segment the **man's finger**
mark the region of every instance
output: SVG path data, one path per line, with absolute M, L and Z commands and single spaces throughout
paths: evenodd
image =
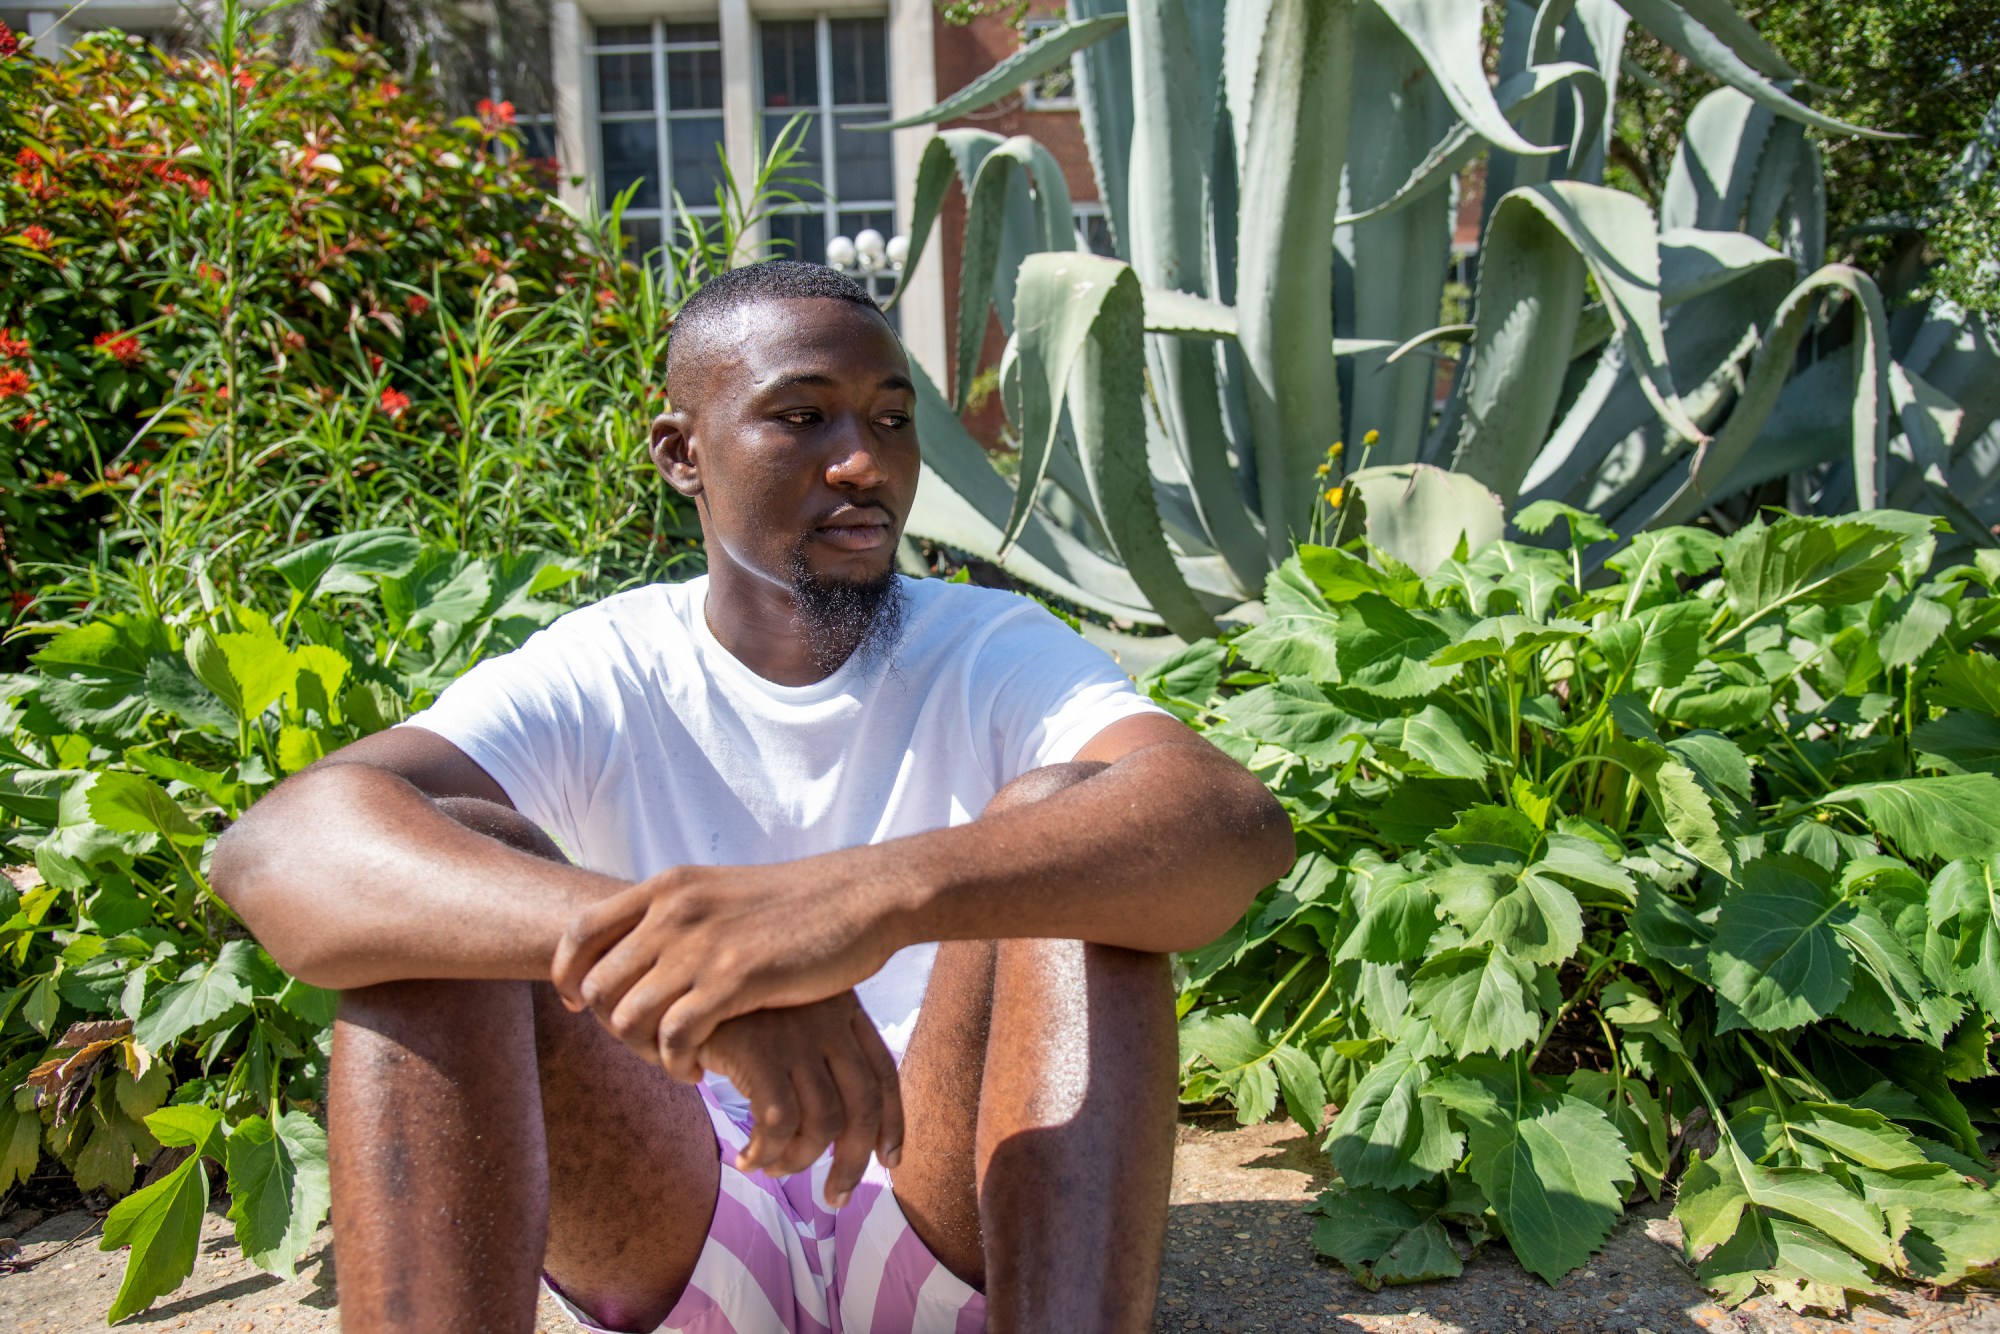
M 736 1016 L 743 1011 L 725 1010 L 716 995 L 696 985 L 675 998 L 660 1020 L 658 1031 L 661 1056 L 666 1069 L 678 1078 L 689 1078 L 680 1071 L 698 1066 L 699 1051 L 709 1040 L 718 1025 Z
M 843 1043 L 840 1049 L 828 1053 L 827 1066 L 845 1110 L 845 1125 L 834 1141 L 831 1169 L 824 1184 L 824 1197 L 829 1208 L 837 1209 L 844 1206 L 860 1179 L 879 1140 L 884 1096 L 879 1076 L 856 1043 Z
M 800 1122 L 800 1099 L 789 1072 L 781 1068 L 764 1070 L 749 1079 L 758 1091 L 752 1093 L 750 1087 L 738 1085 L 750 1100 L 753 1119 L 752 1136 L 736 1157 L 735 1165 L 739 1171 L 748 1172 L 759 1170 L 796 1137 Z
M 564 1000 L 574 1011 L 588 1007 L 581 990 L 584 980 L 606 951 L 622 939 L 644 915 L 651 897 L 639 892 L 642 887 L 634 886 L 594 905 L 574 918 L 558 942 L 551 968 L 551 980 Z
M 662 962 L 640 977 L 612 1005 L 609 1011 L 597 1010 L 599 1020 L 608 1031 L 652 1064 L 663 1064 L 658 1037 L 660 1019 L 670 1004 L 685 988 L 683 969 Z
M 851 1025 L 861 1052 L 876 1080 L 881 1093 L 881 1117 L 875 1151 L 885 1167 L 893 1169 L 899 1164 L 905 1129 L 900 1093 L 899 1069 L 866 1011 L 856 1005 L 851 1018 Z

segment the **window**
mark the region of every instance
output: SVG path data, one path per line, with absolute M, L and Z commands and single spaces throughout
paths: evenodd
M 768 145 L 795 114 L 809 117 L 798 167 L 825 187 L 826 199 L 808 202 L 770 219 L 767 228 L 779 254 L 823 263 L 828 239 L 873 228 L 887 237 L 895 231 L 895 187 L 890 134 L 845 128 L 851 124 L 889 119 L 887 31 L 884 18 L 820 17 L 813 19 L 763 22 L 760 26 L 761 132 Z M 878 297 L 887 295 L 893 276 L 875 279 Z
M 1023 91 L 1023 105 L 1030 110 L 1066 110 L 1076 108 L 1076 85 L 1072 64 L 1065 64 L 1049 71 L 1028 83 Z M 1067 19 L 1058 17 L 1028 19 L 1024 31 L 1024 45 L 1037 40 L 1049 32 L 1067 26 Z
M 1117 255 L 1108 218 L 1102 204 L 1097 202 L 1081 201 L 1073 203 L 1073 214 L 1080 243 L 1088 251 L 1101 256 L 1116 258 Z
M 596 25 L 591 50 L 596 96 L 599 180 L 603 204 L 637 184 L 624 218 L 640 255 L 658 248 L 677 194 L 697 217 L 716 215 L 715 192 L 722 178 L 718 148 L 724 136 L 719 24 L 654 21 Z

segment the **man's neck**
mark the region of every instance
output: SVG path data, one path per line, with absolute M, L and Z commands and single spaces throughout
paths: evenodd
M 796 605 L 790 591 L 725 564 L 710 569 L 703 614 L 711 634 L 726 651 L 757 675 L 779 686 L 813 685 L 830 674 L 815 663 L 799 624 Z

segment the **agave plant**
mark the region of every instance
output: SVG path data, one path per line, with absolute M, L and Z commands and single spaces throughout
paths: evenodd
M 1035 140 L 953 128 L 930 141 L 918 174 L 909 269 L 918 264 L 954 178 L 967 194 L 951 396 L 919 384 L 929 473 L 911 530 L 982 556 L 1079 603 L 1192 638 L 1259 597 L 1267 573 L 1343 499 L 1338 521 L 1420 568 L 1501 531 L 1503 513 L 1540 499 L 1591 511 L 1618 534 L 1686 521 L 1730 496 L 1789 475 L 1791 502 L 1805 508 L 1927 508 L 1983 542 L 2000 505 L 2000 332 L 1941 301 L 1894 312 L 1870 275 L 1826 259 L 1819 151 L 1807 133 L 1875 134 L 1817 113 L 1790 93 L 1797 75 L 1725 0 L 1517 0 L 1508 6 L 1495 79 L 1482 63 L 1480 5 L 1438 0 L 1070 0 L 1070 19 L 958 94 L 896 126 L 947 121 L 1075 58 L 1086 135 L 1118 258 L 1081 250 L 1060 168 Z M 1693 113 L 1657 216 L 1643 199 L 1603 184 L 1623 51 L 1635 21 L 1722 83 Z M 1018 483 L 997 474 L 958 422 L 992 311 L 1008 335 L 1000 391 L 1020 447 Z M 1449 255 L 1453 180 L 1484 153 L 1486 214 L 1469 322 L 1438 326 Z M 1441 404 L 1435 340 L 1464 345 Z M 1966 171 L 1988 170 L 1991 151 L 1968 154 Z

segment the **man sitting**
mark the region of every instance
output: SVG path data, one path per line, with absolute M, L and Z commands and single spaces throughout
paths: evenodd
M 865 292 L 822 266 L 773 261 L 718 277 L 690 298 L 671 331 L 667 413 L 652 425 L 652 459 L 699 513 L 710 573 L 687 583 L 639 588 L 567 615 L 515 652 L 479 665 L 407 724 L 355 743 L 276 788 L 221 841 L 212 880 L 283 967 L 341 994 L 328 1099 L 341 1315 L 348 1331 L 530 1330 L 540 1276 L 590 1328 L 699 1331 L 1136 1330 L 1148 1326 L 1162 1259 L 1178 1065 L 1167 956 L 1224 931 L 1293 855 L 1285 816 L 1253 776 L 1138 695 L 1110 660 L 1025 597 L 897 576 L 893 559 L 920 473 L 911 378 L 901 343 Z

